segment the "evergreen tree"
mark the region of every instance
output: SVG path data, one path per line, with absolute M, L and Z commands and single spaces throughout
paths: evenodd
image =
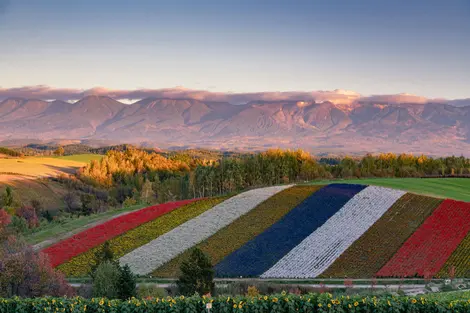
M 7 186 L 4 193 L 2 197 L 2 206 L 6 207 L 10 207 L 13 206 L 14 200 L 13 194 L 12 190 L 10 186 Z
M 118 297 L 123 300 L 126 300 L 132 297 L 136 297 L 137 296 L 136 285 L 136 277 L 131 271 L 128 265 L 124 265 L 126 266 L 120 267 L 120 274 L 118 288 Z
M 108 241 L 106 241 L 103 245 L 101 249 L 95 252 L 92 265 L 91 264 L 90 276 L 93 278 L 96 271 L 100 264 L 107 262 L 109 263 L 113 263 L 117 264 L 114 260 L 114 254 Z
M 213 293 L 214 289 L 214 281 L 213 283 L 214 273 L 210 259 L 199 248 L 195 248 L 188 259 L 181 264 L 180 269 L 182 274 L 177 282 L 177 284 L 180 294 L 190 296 L 197 292 L 197 293 L 202 294 Z

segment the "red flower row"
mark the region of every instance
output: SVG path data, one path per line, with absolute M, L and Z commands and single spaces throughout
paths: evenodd
M 452 200 L 445 200 L 441 204 L 434 212 L 431 216 L 427 218 L 417 231 L 413 233 L 409 239 L 404 244 L 388 262 L 376 275 L 380 277 L 409 277 L 417 275 L 423 277 L 429 275 L 435 275 L 441 268 L 470 230 L 470 203 Z
M 89 250 L 103 243 L 108 240 L 150 221 L 155 219 L 177 208 L 189 203 L 196 201 L 196 198 L 191 200 L 187 200 L 167 203 L 153 206 L 120 216 L 93 227 L 81 232 L 44 249 L 42 252 L 48 255 L 52 266 L 55 267 L 70 260 L 74 257 Z

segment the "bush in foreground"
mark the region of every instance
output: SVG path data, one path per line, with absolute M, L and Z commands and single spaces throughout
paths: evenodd
M 0 244 L 0 297 L 6 297 L 19 296 L 23 297 L 54 296 L 72 296 L 74 293 L 72 287 L 68 285 L 62 273 L 56 271 L 52 268 L 46 255 L 37 252 L 12 236 L 10 236 Z M 3 312 L 0 308 L 0 312 Z

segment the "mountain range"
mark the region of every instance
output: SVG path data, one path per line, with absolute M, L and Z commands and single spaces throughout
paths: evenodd
M 200 147 L 224 149 L 264 149 L 269 147 L 302 148 L 315 152 L 348 153 L 376 152 L 380 151 L 422 153 L 433 155 L 456 154 L 470 155 L 470 105 L 441 103 L 392 103 L 361 101 L 351 104 L 335 104 L 331 102 L 299 101 L 252 101 L 246 104 L 236 105 L 225 102 L 202 101 L 190 99 L 147 98 L 131 104 L 125 104 L 105 96 L 87 96 L 74 103 L 59 101 L 46 101 L 34 99 L 10 98 L 0 102 L 0 141 L 29 140 L 89 140 L 130 143 L 162 147 Z

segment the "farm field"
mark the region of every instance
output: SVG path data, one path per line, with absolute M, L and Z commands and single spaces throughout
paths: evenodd
M 86 277 L 95 254 L 107 240 L 119 263 L 128 265 L 133 272 L 141 277 L 152 277 L 160 279 L 171 279 L 179 276 L 179 266 L 187 257 L 192 248 L 198 247 L 211 258 L 217 278 L 257 278 L 275 280 L 291 279 L 307 281 L 335 278 L 430 278 L 446 278 L 450 267 L 455 267 L 456 278 L 470 276 L 467 257 L 470 237 L 470 203 L 415 194 L 400 190 L 372 185 L 336 183 L 327 185 L 308 184 L 275 186 L 249 190 L 232 196 L 200 199 L 193 202 L 177 204 L 170 203 L 142 209 L 121 217 L 111 219 L 41 250 L 49 255 L 55 266 L 69 277 Z
M 75 154 L 77 155 L 64 156 L 56 157 L 56 159 L 72 161 L 86 163 L 88 163 L 93 160 L 101 160 L 103 157 L 103 155 L 95 154 Z
M 470 202 L 470 179 L 466 178 L 387 178 L 368 178 L 364 179 L 326 180 L 313 181 L 309 183 L 322 185 L 334 183 L 362 184 L 369 185 L 373 185 L 391 188 L 403 190 L 414 193 L 442 198 L 448 198 Z
M 87 161 L 81 161 L 51 157 L 25 157 L 23 158 L 4 158 L 0 159 L 0 173 L 14 174 L 16 176 L 34 177 L 51 176 L 63 173 L 74 173 L 79 168 L 86 165 Z M 4 175 L 0 175 L 0 181 L 9 181 L 1 177 Z

